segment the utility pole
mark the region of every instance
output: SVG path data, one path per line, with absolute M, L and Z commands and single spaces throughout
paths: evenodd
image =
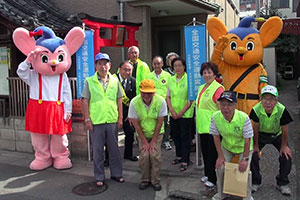
M 256 0 L 256 16 L 257 18 L 260 17 L 260 0 Z

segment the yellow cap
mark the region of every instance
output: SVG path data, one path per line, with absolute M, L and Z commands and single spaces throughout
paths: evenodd
M 156 90 L 154 81 L 150 79 L 147 79 L 143 80 L 140 84 L 139 88 L 140 92 L 147 93 L 154 93 Z

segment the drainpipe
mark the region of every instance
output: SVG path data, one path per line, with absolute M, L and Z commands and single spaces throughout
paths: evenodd
M 120 21 L 124 21 L 124 5 L 123 0 L 120 0 Z M 122 61 L 126 60 L 125 59 L 125 50 L 123 46 L 121 49 Z

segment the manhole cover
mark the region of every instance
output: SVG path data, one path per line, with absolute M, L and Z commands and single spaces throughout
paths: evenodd
M 88 183 L 83 183 L 76 186 L 72 189 L 72 192 L 78 195 L 85 196 L 95 195 L 104 192 L 108 187 L 109 186 L 104 183 L 103 186 L 98 186 L 97 187 L 96 182 L 86 182 Z

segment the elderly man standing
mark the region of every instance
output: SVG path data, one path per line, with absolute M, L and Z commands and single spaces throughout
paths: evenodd
M 142 190 L 146 189 L 151 183 L 155 191 L 161 190 L 160 179 L 161 157 L 161 146 L 164 130 L 163 125 L 164 117 L 168 115 L 166 101 L 159 95 L 155 94 L 156 90 L 153 80 L 147 79 L 142 81 L 139 87 L 141 94 L 135 97 L 130 103 L 128 117 L 131 119 L 138 134 L 139 148 L 141 152 L 139 159 L 139 166 L 142 172 L 142 176 L 141 181 L 139 185 L 139 189 Z
M 152 65 L 154 70 L 148 75 L 148 79 L 150 79 L 154 81 L 156 89 L 156 94 L 160 95 L 161 96 L 165 99 L 166 99 L 166 97 L 169 85 L 169 80 L 171 76 L 170 74 L 162 69 L 163 67 L 163 58 L 160 56 L 156 56 L 153 58 Z M 166 130 L 163 139 L 163 145 L 167 151 L 172 149 L 172 147 L 169 142 L 169 136 L 170 128 L 168 125 L 168 116 L 166 116 L 164 121 L 165 129 Z
M 90 131 L 93 150 L 94 174 L 98 186 L 103 186 L 105 178 L 104 165 L 104 144 L 106 144 L 109 152 L 110 158 L 109 158 L 111 174 L 111 179 L 112 179 L 118 182 L 123 182 L 125 181 L 122 175 L 122 161 L 120 151 L 118 147 L 118 131 L 122 126 L 123 121 L 122 104 L 122 96 L 123 96 L 121 87 L 117 78 L 111 75 L 109 72 L 111 65 L 109 55 L 104 53 L 97 53 L 95 60 L 96 73 L 92 76 L 86 79 L 84 88 L 82 94 L 82 110 L 85 120 L 85 127 Z
M 138 158 L 135 156 L 133 156 L 133 150 L 134 134 L 135 130 L 132 124 L 129 122 L 128 117 L 128 111 L 130 102 L 136 95 L 136 79 L 132 76 L 132 72 L 133 66 L 127 61 L 123 61 L 119 67 L 120 71 L 121 72 L 116 74 L 122 86 L 123 90 L 123 95 L 124 95 L 122 99 L 123 105 L 123 128 L 125 135 L 124 155 L 124 159 L 127 159 L 131 161 L 138 161 Z
M 210 129 L 210 134 L 212 134 L 214 138 L 214 141 L 218 155 L 216 163 L 217 181 L 218 193 L 212 197 L 213 200 L 220 200 L 226 197 L 223 191 L 224 170 L 224 166 L 225 162 L 230 162 L 235 155 L 239 156 L 239 172 L 245 172 L 249 166 L 251 161 L 253 144 L 252 138 L 253 136 L 253 131 L 250 120 L 247 114 L 243 112 L 236 109 L 236 102 L 237 102 L 235 94 L 231 91 L 224 91 L 218 100 L 220 104 L 220 110 L 213 113 L 211 120 Z M 253 199 L 251 195 L 251 173 L 249 170 L 248 180 L 247 197 L 242 199 L 248 200 Z
M 129 61 L 133 66 L 132 76 L 136 78 L 136 91 L 138 95 L 139 93 L 139 86 L 141 82 L 141 81 L 145 80 L 150 72 L 149 65 L 148 67 L 147 63 L 142 61 L 139 57 L 140 52 L 138 47 L 134 46 L 130 46 L 128 50 L 128 57 Z

